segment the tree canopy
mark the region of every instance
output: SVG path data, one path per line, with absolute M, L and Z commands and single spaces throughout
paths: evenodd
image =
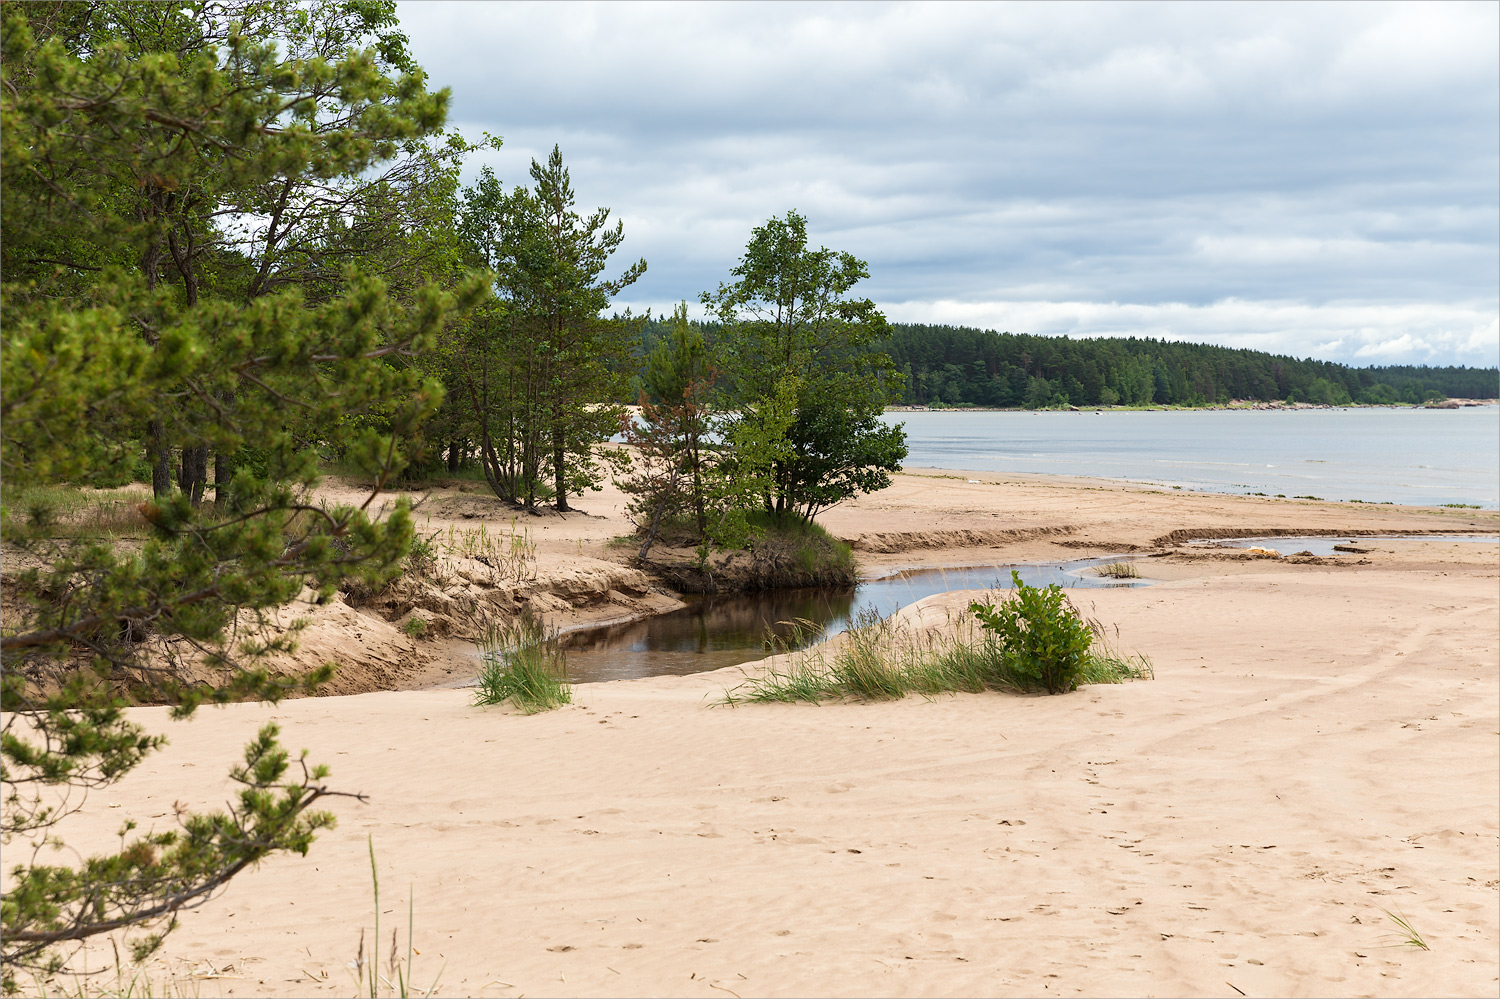
M 609 226 L 610 209 L 600 208 L 586 217 L 575 210 L 576 197 L 559 149 L 555 146 L 546 163 L 532 161 L 530 188 L 518 185 L 508 192 L 488 168 L 464 194 L 460 229 L 470 259 L 494 271 L 496 301 L 471 320 L 464 334 L 462 380 L 486 478 L 498 497 L 532 508 L 546 494 L 559 510 L 569 510 L 568 495 L 596 485 L 601 477 L 597 445 L 617 432 L 620 410 L 610 403 L 622 393 L 640 326 L 630 317 L 610 319 L 602 315 L 614 296 L 645 274 L 646 262 L 640 259 L 611 279 L 603 274 L 625 237 L 621 221 Z
M 792 211 L 753 229 L 744 254 L 731 273 L 734 280 L 701 297 L 723 327 L 716 344 L 717 363 L 725 386 L 725 407 L 737 415 L 727 432 L 745 441 L 750 473 L 762 475 L 762 500 L 767 513 L 813 518 L 818 511 L 860 492 L 883 488 L 906 454 L 903 432 L 876 419 L 887 403 L 898 400 L 903 380 L 880 345 L 889 334 L 885 318 L 870 299 L 853 297 L 853 288 L 869 275 L 866 263 L 849 253 L 808 246 L 806 217 Z M 755 468 L 757 453 L 763 456 L 764 468 Z

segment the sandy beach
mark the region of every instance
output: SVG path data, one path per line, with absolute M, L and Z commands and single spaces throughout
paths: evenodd
M 1099 481 L 909 470 L 890 489 L 828 512 L 824 525 L 853 544 L 865 570 L 1132 553 L 1152 586 L 1076 593 L 1120 648 L 1149 656 L 1156 679 L 1054 696 L 964 695 L 873 704 L 715 706 L 739 670 L 576 686 L 573 706 L 537 716 L 471 706 L 469 690 L 429 688 L 463 674 L 457 641 L 412 642 L 392 623 L 339 604 L 309 631 L 308 648 L 343 662 L 348 694 L 202 711 L 190 723 L 169 723 L 162 707 L 134 713 L 172 743 L 67 823 L 62 833 L 77 848 L 105 850 L 125 817 L 158 829 L 173 823 L 173 804 L 212 808 L 232 793 L 224 774 L 261 723 L 279 721 L 286 743 L 333 767 L 333 783 L 370 799 L 334 801 L 339 827 L 320 835 L 308 857 L 278 857 L 241 876 L 211 904 L 187 914 L 146 972 L 157 995 L 349 995 L 361 931 L 374 928 L 369 843 L 379 861 L 382 953 L 394 927 L 404 956 L 410 892 L 415 986 L 448 996 L 1077 995 L 1495 995 L 1500 986 L 1500 594 L 1495 543 L 1378 539 L 1327 559 L 1269 559 L 1187 545 L 1193 537 L 1297 532 L 1354 537 L 1496 531 L 1495 512 L 1326 503 L 1176 492 Z M 607 491 L 581 500 L 585 513 L 532 520 L 539 572 L 526 594 L 564 624 L 668 608 L 673 597 L 622 575 L 620 496 Z M 430 528 L 511 522 L 487 496 L 453 490 L 427 500 Z M 959 614 L 968 597 L 949 593 L 907 613 Z M 109 945 L 96 942 L 73 963 L 100 968 Z M 1431 949 L 1411 947 L 1389 913 L 1405 918 Z

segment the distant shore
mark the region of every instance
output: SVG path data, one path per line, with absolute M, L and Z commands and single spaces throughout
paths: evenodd
M 1408 409 L 1453 409 L 1489 406 L 1500 406 L 1500 399 L 1463 399 L 1453 398 L 1425 404 L 1390 403 L 1386 404 L 1366 403 L 1352 403 L 1340 405 L 1276 401 L 1234 400 L 1225 404 L 1211 404 L 1197 405 L 1175 404 L 1123 406 L 1090 405 L 1028 409 L 1020 407 L 992 407 L 969 405 L 891 405 L 884 408 L 887 413 L 912 412 L 1027 412 L 1070 411 L 1112 412 L 1238 410 L 1289 410 Z

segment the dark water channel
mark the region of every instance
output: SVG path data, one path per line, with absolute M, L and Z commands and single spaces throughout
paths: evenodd
M 802 621 L 803 645 L 834 635 L 865 613 L 885 615 L 932 594 L 955 590 L 1011 587 L 1010 571 L 1014 568 L 1028 585 L 1059 584 L 1067 589 L 1147 585 L 1148 580 L 1103 578 L 1094 570 L 1111 559 L 1089 559 L 1056 564 L 996 565 L 903 571 L 844 590 L 815 589 L 789 590 L 699 598 L 683 610 L 621 625 L 572 633 L 564 636 L 570 678 L 575 684 L 660 675 L 684 675 L 755 661 L 768 655 L 767 634 L 789 639 L 795 628 L 787 622 Z

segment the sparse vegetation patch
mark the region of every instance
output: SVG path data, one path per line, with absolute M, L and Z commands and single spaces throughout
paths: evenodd
M 1139 573 L 1134 564 L 1126 561 L 1114 561 L 1094 569 L 1097 576 L 1119 579 L 1134 579 L 1139 578 Z
M 549 634 L 539 622 L 524 616 L 513 625 L 487 628 L 476 642 L 485 663 L 479 673 L 475 702 L 479 706 L 511 703 L 526 714 L 533 714 L 572 703 L 572 688 L 567 679 L 565 654 L 555 634 Z
M 974 602 L 949 637 L 937 638 L 914 633 L 898 624 L 896 617 L 865 616 L 829 647 L 817 647 L 790 654 L 724 694 L 723 703 L 766 702 L 819 702 L 836 699 L 891 700 L 913 693 L 924 695 L 992 690 L 1061 693 L 1085 684 L 1116 683 L 1153 677 L 1152 666 L 1145 656 L 1117 654 L 1106 645 L 1102 624 L 1083 618 L 1055 585 L 1044 588 L 1029 587 L 1012 574 L 1017 590 L 1007 599 Z M 805 628 L 778 642 L 788 653 L 806 640 Z

